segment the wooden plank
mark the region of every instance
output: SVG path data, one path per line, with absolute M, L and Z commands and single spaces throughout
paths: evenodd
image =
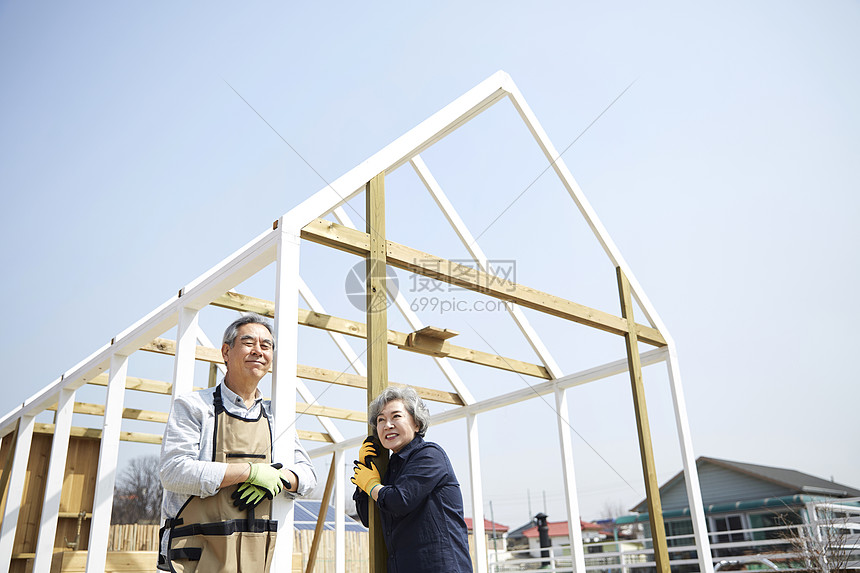
M 158 551 L 111 551 L 106 554 L 105 572 L 115 573 L 150 572 L 154 570 L 154 563 L 157 563 Z M 88 551 L 68 551 L 63 553 L 62 572 L 85 572 Z
M 345 420 L 355 421 L 367 423 L 367 412 L 350 410 L 339 408 L 317 405 L 311 405 L 300 402 L 296 402 L 296 414 L 312 415 Z
M 124 408 L 121 418 L 162 423 L 167 423 L 168 414 L 163 412 L 142 410 L 130 408 Z M 88 415 L 103 416 L 105 407 L 98 404 L 75 402 L 74 407 L 74 413 Z M 45 409 L 51 411 L 56 410 L 57 406 L 55 404 Z
M 387 351 L 389 330 L 387 326 L 386 261 L 384 173 L 377 175 L 366 184 L 366 218 L 369 241 L 366 263 L 367 373 L 367 402 L 368 406 L 388 385 L 388 370 Z M 369 547 L 370 553 L 369 572 L 374 573 L 385 573 L 387 569 L 387 551 L 384 540 L 380 513 L 376 504 L 371 498 L 368 502 Z M 375 461 L 380 475 L 384 475 L 388 466 L 388 452 L 380 447 Z
M 297 376 L 304 379 L 333 383 L 357 388 L 366 389 L 366 378 L 359 376 L 311 366 L 299 365 L 297 369 Z M 458 405 L 463 405 L 462 399 L 455 393 L 439 390 L 412 386 L 422 398 L 433 401 Z M 175 342 L 168 339 L 158 338 L 141 350 L 169 355 L 173 355 L 175 348 Z M 197 360 L 215 363 L 214 356 L 218 350 L 209 347 L 197 346 Z M 169 394 L 170 383 L 149 380 L 148 383 L 152 385 L 163 385 L 167 390 L 159 393 Z M 388 384 L 405 387 L 405 384 L 391 382 Z M 333 321 L 345 320 L 331 317 Z M 399 340 L 401 333 L 395 333 Z M 503 359 L 518 363 L 512 359 Z M 365 326 L 361 324 L 363 333 Z M 223 359 L 218 361 L 223 364 Z
M 166 395 L 170 395 L 172 391 L 172 384 L 167 382 L 146 379 L 134 377 L 127 377 L 126 382 L 126 389 Z M 86 382 L 89 384 L 107 387 L 108 379 L 108 373 L 103 373 Z
M 511 358 L 504 357 L 468 348 L 453 345 L 447 342 L 441 345 L 437 342 L 424 338 L 410 346 L 408 339 L 409 334 L 396 331 L 388 330 L 388 343 L 404 350 L 428 355 L 441 356 L 545 379 L 551 379 L 550 373 L 542 366 Z M 367 338 L 367 326 L 360 322 L 315 312 L 299 308 L 298 321 L 302 325 L 361 338 Z M 268 301 L 234 293 L 228 293 L 211 304 L 216 306 L 238 310 L 247 309 L 265 316 L 271 316 L 265 314 L 271 303 Z
M 313 542 L 308 557 L 305 573 L 313 573 L 317 555 L 322 539 L 322 533 L 327 513 L 330 498 L 334 485 L 336 464 L 335 462 L 336 454 L 333 453 L 330 468 L 320 506 L 317 522 L 315 528 Z
M 520 285 L 490 274 L 387 240 L 386 260 L 389 265 L 474 291 L 581 324 L 618 335 L 625 335 L 629 329 L 628 322 L 621 317 L 564 299 L 526 286 Z M 304 239 L 355 254 L 366 256 L 369 250 L 369 235 L 323 219 L 317 219 L 303 228 L 301 234 Z M 648 326 L 634 323 L 633 329 L 639 340 L 657 346 L 666 346 L 666 341 L 658 330 Z
M 120 432 L 120 440 L 130 442 L 155 444 L 160 445 L 162 441 L 162 435 L 137 432 Z M 96 428 L 72 427 L 70 435 L 77 438 L 101 439 L 102 431 Z M 296 430 L 300 439 L 312 441 L 333 443 L 334 441 L 328 434 L 319 432 L 302 430 Z M 54 425 L 47 423 L 36 423 L 34 429 L 34 433 L 43 434 L 54 434 Z
M 125 441 L 138 443 L 161 444 L 162 439 L 162 435 L 137 432 L 120 432 L 120 440 Z M 85 438 L 100 440 L 102 436 L 102 430 L 94 428 L 76 427 L 72 427 L 70 434 L 72 437 Z M 36 423 L 34 429 L 34 433 L 43 434 L 54 434 L 54 424 L 42 423 Z
M 303 365 L 298 365 L 297 376 L 304 379 L 325 382 L 363 389 L 367 389 L 367 378 L 363 376 Z M 458 394 L 441 390 L 412 386 L 423 399 L 438 402 L 456 405 L 464 405 L 463 401 Z M 389 386 L 405 387 L 408 385 L 390 381 Z
M 654 460 L 652 443 L 645 399 L 645 394 L 636 332 L 634 328 L 633 306 L 629 283 L 621 268 L 616 267 L 622 312 L 622 316 L 630 325 L 629 332 L 624 336 L 628 358 L 628 369 L 630 375 L 645 486 L 654 551 L 654 556 L 657 570 L 662 573 L 670 573 L 670 568 L 665 530 L 663 520 L 658 479 Z
M 410 336 L 415 335 L 423 336 L 445 340 L 459 335 L 459 333 L 450 329 L 431 326 L 426 326 L 410 334 Z
M 6 454 L 0 479 L 0 524 L 2 524 L 2 516 L 5 515 L 5 507 L 7 496 L 7 487 L 9 483 L 9 479 L 14 453 L 16 448 L 19 428 L 21 419 L 19 418 L 16 422 L 14 430 L 2 438 L 2 447 L 6 449 Z
M 157 338 L 147 344 L 141 347 L 141 350 L 151 352 L 174 356 L 176 352 L 176 344 L 173 340 L 161 338 Z M 223 364 L 224 362 L 220 349 L 197 345 L 195 347 L 195 354 L 196 360 L 217 364 Z

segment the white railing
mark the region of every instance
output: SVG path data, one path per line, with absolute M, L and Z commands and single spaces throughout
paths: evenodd
M 843 503 L 819 503 L 807 505 L 809 517 L 806 523 L 716 532 L 709 532 L 714 569 L 731 570 L 766 570 L 819 571 L 825 573 L 838 570 L 860 571 L 860 507 Z M 585 544 L 585 571 L 599 571 L 609 573 L 642 573 L 656 568 L 650 538 L 634 539 Z M 489 573 L 498 573 L 539 569 L 556 573 L 569 573 L 574 572 L 570 545 L 557 545 L 545 548 L 533 548 L 502 552 L 489 552 Z M 699 571 L 694 534 L 667 536 L 670 565 L 674 573 L 693 573 Z M 860 499 L 843 500 L 856 503 Z

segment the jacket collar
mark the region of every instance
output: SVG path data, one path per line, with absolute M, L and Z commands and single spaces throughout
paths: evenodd
M 408 459 L 411 454 L 418 449 L 424 442 L 423 438 L 420 435 L 416 434 L 412 441 L 401 449 L 398 453 L 393 454 L 392 457 L 396 456 L 400 458 L 404 461 Z

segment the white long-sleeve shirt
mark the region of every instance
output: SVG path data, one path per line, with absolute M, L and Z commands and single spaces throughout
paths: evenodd
M 177 397 L 174 401 L 167 423 L 161 449 L 160 464 L 160 476 L 164 490 L 161 522 L 176 515 L 189 496 L 209 497 L 217 493 L 227 470 L 227 464 L 212 461 L 215 417 L 214 404 L 214 387 Z M 228 388 L 222 381 L 220 385 L 223 404 L 226 411 L 235 416 L 250 419 L 257 419 L 263 407 L 272 430 L 271 402 L 263 399 L 258 388 L 255 403 L 250 408 L 246 407 L 244 400 Z M 314 468 L 307 453 L 296 436 L 293 463 L 282 460 L 272 460 L 284 464 L 284 468 L 291 470 L 298 477 L 297 495 L 302 496 L 311 492 L 316 486 L 317 480 Z M 273 434 L 273 441 L 279 438 Z

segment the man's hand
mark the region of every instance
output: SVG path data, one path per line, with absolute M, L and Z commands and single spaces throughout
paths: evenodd
M 378 468 L 371 462 L 369 467 L 356 460 L 354 470 L 354 475 L 351 479 L 352 483 L 364 491 L 370 496 L 373 489 L 381 484 Z
M 366 466 L 370 466 L 372 459 L 377 456 L 376 449 L 376 441 L 371 435 L 363 441 L 359 451 L 359 461 Z
M 264 463 L 251 464 L 249 478 L 244 483 L 259 487 L 265 491 L 268 497 L 273 498 L 279 494 L 284 488 L 289 486 L 288 478 L 279 470 L 280 464 L 271 465 Z
M 251 508 L 255 508 L 261 502 L 265 499 L 270 497 L 267 491 L 258 486 L 248 483 L 242 483 L 232 495 L 233 503 L 240 511 L 245 511 Z

